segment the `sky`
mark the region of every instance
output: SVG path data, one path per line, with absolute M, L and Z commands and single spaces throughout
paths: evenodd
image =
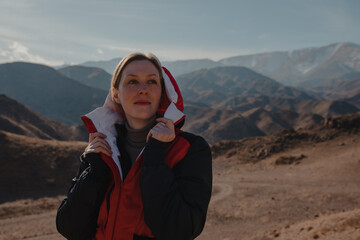
M 281 51 L 323 46 L 337 42 L 352 42 L 360 45 L 360 0 L 196 0 L 92 0 L 0 0 L 0 63 L 19 61 L 35 62 L 52 66 L 64 64 L 77 64 L 88 61 L 108 60 L 124 56 L 135 51 L 154 53 L 161 61 L 208 58 L 216 61 L 228 57 L 266 52 Z

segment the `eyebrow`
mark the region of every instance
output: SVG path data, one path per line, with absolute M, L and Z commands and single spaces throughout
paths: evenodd
M 131 76 L 129 77 L 134 77 L 138 76 L 135 74 L 131 74 L 131 73 L 127 75 L 125 76 L 127 77 Z M 157 74 L 149 74 L 146 76 L 152 76 L 159 77 Z

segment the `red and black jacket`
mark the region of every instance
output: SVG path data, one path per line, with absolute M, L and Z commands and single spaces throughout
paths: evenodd
M 195 135 L 177 130 L 175 140 L 170 143 L 161 142 L 151 138 L 133 166 L 122 144 L 126 131 L 122 124 L 116 124 L 116 138 L 115 143 L 118 150 L 112 158 L 93 153 L 82 156 L 80 167 L 66 198 L 59 208 L 56 220 L 57 230 L 68 239 L 111 239 L 128 240 L 135 239 L 182 240 L 193 239 L 201 233 L 205 223 L 207 210 L 211 194 L 212 183 L 211 152 L 209 146 L 203 138 Z M 88 128 L 89 132 L 99 131 L 103 132 L 111 128 L 102 125 L 103 117 L 101 124 L 97 124 L 97 118 L 90 114 L 83 119 Z M 182 108 L 182 98 L 178 95 L 175 102 L 169 97 L 176 109 L 172 109 L 167 116 L 177 124 L 183 121 L 184 116 L 175 111 Z M 110 116 L 108 109 L 99 109 L 100 116 Z M 114 145 L 114 141 L 109 138 L 110 144 Z M 169 106 L 163 114 L 166 116 Z M 179 99 L 181 103 L 179 108 Z M 168 76 L 173 77 L 165 72 Z M 171 111 L 175 112 L 174 116 Z

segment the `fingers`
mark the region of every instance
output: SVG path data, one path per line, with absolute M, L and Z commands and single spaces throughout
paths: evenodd
M 85 150 L 85 154 L 92 153 L 102 153 L 110 157 L 112 157 L 112 153 L 108 151 L 103 148 L 99 147 L 100 148 L 90 149 Z
M 108 142 L 104 139 L 100 137 L 97 137 L 93 139 L 91 143 L 93 145 L 99 142 L 101 142 L 104 146 L 105 144 L 106 148 L 111 149 L 111 148 Z
M 165 118 L 157 118 L 156 121 L 160 122 L 158 123 L 163 123 L 167 126 L 170 127 L 174 127 L 174 124 L 172 120 Z
M 112 151 L 108 148 L 107 148 L 105 144 L 101 142 L 97 142 L 96 144 L 90 145 L 85 149 L 85 153 L 102 153 L 111 157 L 112 155 Z
M 159 123 L 154 126 L 149 132 L 147 136 L 147 143 L 151 136 L 152 137 L 160 141 L 165 142 L 171 142 L 175 137 L 175 131 L 173 121 L 169 119 L 163 118 L 158 118 L 157 120 Z
M 89 144 L 87 147 L 86 146 L 85 153 L 92 153 L 90 152 L 98 153 L 102 153 L 107 155 L 111 157 L 112 155 L 112 153 L 111 148 L 109 144 L 104 138 L 107 136 L 101 133 L 97 132 L 95 133 L 93 133 L 89 134 Z
M 99 132 L 93 132 L 95 133 L 90 133 L 89 136 L 89 142 L 93 141 L 93 139 L 95 139 L 97 137 L 106 138 L 107 136 Z

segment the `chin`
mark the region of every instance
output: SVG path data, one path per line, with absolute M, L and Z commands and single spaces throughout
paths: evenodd
M 134 114 L 134 116 L 132 117 L 143 120 L 147 120 L 152 118 L 157 114 L 155 113 L 137 113 L 139 114 Z

